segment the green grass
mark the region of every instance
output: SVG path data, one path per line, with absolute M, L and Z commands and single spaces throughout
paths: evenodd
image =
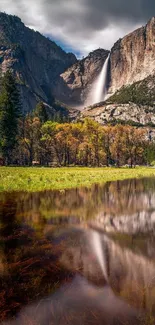
M 109 102 L 113 103 L 124 104 L 131 102 L 132 102 L 138 105 L 143 105 L 152 106 L 152 108 L 154 108 L 155 96 L 155 80 L 154 76 L 150 76 L 145 79 L 141 81 L 136 82 L 132 85 L 124 86 L 113 95 L 107 99 L 107 103 Z
M 56 189 L 61 190 L 65 189 L 78 187 L 83 186 L 90 186 L 95 183 L 104 183 L 108 181 L 112 181 L 121 180 L 132 178 L 148 177 L 155 176 L 155 169 L 144 167 L 140 167 L 135 169 L 125 168 L 36 168 L 0 167 L 0 191 L 27 191 L 31 192 L 47 190 L 52 190 Z

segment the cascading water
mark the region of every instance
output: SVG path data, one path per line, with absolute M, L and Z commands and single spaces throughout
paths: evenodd
M 105 279 L 108 283 L 108 281 L 107 268 L 105 255 L 102 248 L 102 244 L 100 234 L 96 231 L 92 231 L 91 241 L 92 245 L 92 247 L 97 258 L 102 271 Z
M 96 90 L 94 96 L 94 102 L 98 103 L 99 102 L 103 100 L 105 98 L 106 94 L 106 89 L 107 73 L 108 65 L 110 54 L 109 55 L 106 60 L 104 64 L 101 72 L 98 78 L 96 86 Z
M 95 104 L 100 102 L 104 100 L 106 96 L 106 94 L 107 88 L 106 90 L 107 82 L 107 78 L 108 66 L 110 55 L 111 54 L 109 54 L 98 77 L 95 81 L 89 94 L 85 104 L 87 106 Z

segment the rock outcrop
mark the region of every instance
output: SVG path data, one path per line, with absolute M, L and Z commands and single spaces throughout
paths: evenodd
M 18 17 L 8 15 L 4 13 L 0 13 L 0 66 L 2 73 L 5 73 L 7 69 L 11 69 L 17 78 L 21 93 L 23 108 L 24 111 L 32 111 L 37 103 L 40 99 L 50 105 L 54 95 L 56 94 L 56 85 L 60 76 L 60 74 L 77 61 L 76 57 L 71 53 L 66 53 L 58 46 L 53 42 L 40 34 L 26 27 Z
M 110 79 L 111 79 L 109 92 L 114 93 L 118 89 L 125 85 L 132 84 L 137 81 L 142 80 L 151 75 L 155 74 L 155 18 L 153 18 L 143 27 L 138 29 L 121 39 L 116 42 L 111 51 L 110 64 Z
M 116 42 L 111 51 L 107 82 L 109 88 L 108 95 L 112 95 L 123 87 L 145 80 L 144 84 L 139 84 L 137 87 L 142 96 L 141 89 L 146 96 L 151 98 L 150 93 L 150 89 L 153 90 L 155 71 L 155 18 L 152 18 L 147 24 L 147 25 L 138 29 Z M 91 85 L 101 70 L 101 68 L 108 54 L 108 51 L 100 50 L 91 53 L 88 57 L 74 65 L 61 75 L 65 83 L 71 90 L 71 98 L 73 102 L 84 103 L 89 91 L 91 90 Z M 131 94 L 130 95 L 127 102 L 132 101 Z M 155 90 L 153 94 L 155 100 Z M 150 104 L 145 101 L 148 106 Z
M 77 118 L 83 118 L 88 117 L 94 119 L 98 122 L 102 124 L 112 123 L 115 124 L 119 122 L 130 123 L 136 126 L 149 125 L 155 125 L 155 112 L 154 107 L 150 107 L 146 105 L 144 106 L 129 102 L 130 103 L 124 104 L 107 104 L 105 103 L 100 106 L 97 106 L 89 107 L 83 110 L 80 115 L 78 113 Z
M 92 52 L 85 58 L 79 60 L 71 53 L 66 53 L 58 46 L 53 42 L 40 34 L 26 27 L 18 17 L 0 13 L 0 68 L 3 75 L 10 68 L 18 80 L 22 100 L 23 110 L 25 112 L 33 110 L 38 101 L 42 101 L 51 106 L 53 100 L 53 96 L 60 101 L 73 107 L 79 106 L 83 107 L 90 92 L 93 84 L 99 74 L 106 59 L 109 53 L 107 50 L 99 49 Z M 155 89 L 154 85 L 155 71 L 155 18 L 152 18 L 144 27 L 140 28 L 121 39 L 116 42 L 112 49 L 109 63 L 107 84 L 109 95 L 113 95 L 116 91 L 121 90 L 121 98 L 117 96 L 105 104 L 101 103 L 98 108 L 84 110 L 82 116 L 89 116 L 93 117 L 100 122 L 105 123 L 113 119 L 128 120 L 142 124 L 155 123 L 153 107 L 155 102 Z M 124 88 L 122 97 L 122 87 L 128 87 L 135 84 L 136 93 L 136 100 L 133 94 L 133 89 L 127 89 L 128 93 L 124 101 Z M 72 112 L 74 119 L 77 114 Z
M 75 106 L 84 104 L 85 101 L 91 89 L 93 83 L 98 76 L 109 53 L 109 51 L 101 49 L 97 49 L 89 54 L 86 58 L 80 60 L 68 69 L 68 70 L 61 74 L 61 76 L 63 80 L 64 87 L 68 86 L 68 92 L 70 89 L 70 93 L 68 99 L 64 100 L 65 102 L 73 104 Z M 61 90 L 63 93 L 63 86 Z
M 81 118 L 88 117 L 92 118 L 102 124 L 111 123 L 115 123 L 122 122 L 126 124 L 130 122 L 130 124 L 138 126 L 151 125 L 155 125 L 155 75 L 150 76 L 141 81 L 136 82 L 131 85 L 125 86 L 118 90 L 115 94 L 111 96 L 104 102 L 102 102 L 84 109 L 81 113 Z M 79 117 L 79 115 L 76 116 Z
M 113 95 L 118 90 L 125 86 L 131 85 L 137 82 L 145 80 L 148 78 L 154 77 L 155 73 L 155 18 L 152 18 L 147 24 L 147 25 L 136 30 L 115 43 L 111 51 L 107 82 L 108 90 L 108 95 Z M 70 95 L 70 99 L 72 103 L 84 104 L 84 103 L 92 84 L 101 70 L 101 69 L 109 52 L 105 50 L 98 50 L 89 54 L 88 57 L 76 63 L 61 75 L 66 86 L 71 90 Z M 150 95 L 149 90 L 151 80 L 148 80 L 148 89 L 146 89 L 146 94 Z M 133 100 L 130 97 L 128 102 Z

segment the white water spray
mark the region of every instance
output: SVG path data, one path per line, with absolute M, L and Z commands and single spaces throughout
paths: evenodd
M 106 88 L 107 84 L 107 80 L 108 64 L 110 56 L 110 54 L 109 54 L 98 77 L 93 84 L 92 88 L 88 97 L 86 101 L 86 106 L 92 105 L 100 102 L 104 100 L 106 96 L 107 89 Z
M 108 282 L 107 268 L 106 265 L 107 264 L 105 259 L 105 255 L 102 248 L 102 244 L 100 234 L 96 231 L 92 231 L 92 235 L 91 239 L 94 252 L 97 257 L 98 261 L 104 276 L 105 280 Z

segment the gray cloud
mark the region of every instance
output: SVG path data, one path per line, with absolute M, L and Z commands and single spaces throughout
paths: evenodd
M 25 24 L 36 29 L 45 34 L 51 35 L 51 37 L 57 38 L 75 49 L 79 50 L 84 54 L 97 47 L 110 48 L 116 40 L 135 28 L 147 22 L 148 19 L 155 15 L 155 0 L 98 0 L 0 0 L 0 10 L 17 15 L 22 18 Z

